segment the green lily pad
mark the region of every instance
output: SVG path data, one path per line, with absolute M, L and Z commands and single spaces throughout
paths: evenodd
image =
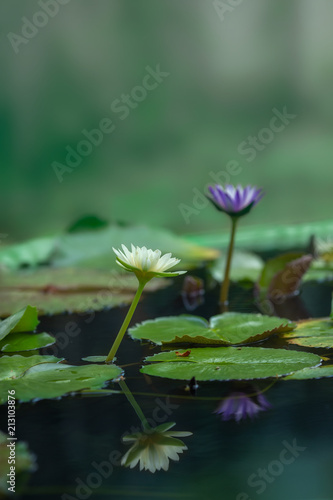
M 9 333 L 22 332 L 33 331 L 39 323 L 38 318 L 37 311 L 36 307 L 32 307 L 28 305 L 18 312 L 14 314 L 6 319 L 0 322 L 0 340 L 6 337 Z
M 308 244 L 309 239 L 314 235 L 318 237 L 325 238 L 329 235 L 333 234 L 333 220 L 320 221 L 300 224 L 286 225 L 288 224 L 266 224 L 258 225 L 240 226 L 237 231 L 236 244 L 238 248 L 242 248 L 256 250 L 265 250 L 276 249 L 287 250 L 291 248 L 304 247 Z M 230 230 L 225 230 L 214 233 L 192 234 L 188 234 L 184 237 L 189 241 L 196 244 L 215 248 L 224 248 L 228 245 L 230 237 Z
M 15 398 L 21 402 L 25 402 L 33 400 L 58 398 L 69 393 L 81 391 L 86 389 L 89 390 L 101 389 L 107 381 L 111 380 L 121 375 L 122 369 L 113 364 L 107 365 L 98 365 L 92 364 L 81 366 L 76 366 L 51 362 L 43 362 L 29 367 L 30 362 L 28 357 L 16 361 L 21 367 L 21 372 L 19 377 L 13 376 L 8 370 L 5 377 L 1 365 L 1 361 L 6 357 L 0 359 L 0 381 L 2 378 L 1 387 L 0 400 L 2 404 L 7 401 L 8 391 L 15 389 Z M 28 360 L 24 371 L 22 374 L 22 366 L 26 362 L 23 360 Z M 21 356 L 12 356 L 11 359 L 16 358 Z
M 267 349 L 259 347 L 230 347 L 210 348 L 193 348 L 187 357 L 180 357 L 178 351 L 161 352 L 144 360 L 152 363 L 141 368 L 142 373 L 150 375 L 173 379 L 190 380 L 193 376 L 198 381 L 221 380 L 243 380 L 258 379 L 283 376 L 304 368 L 319 365 L 321 358 L 315 354 L 281 349 Z
M 233 255 L 230 275 L 230 279 L 235 282 L 246 281 L 256 282 L 258 280 L 264 266 L 264 261 L 256 254 L 248 252 L 236 250 Z M 224 253 L 214 264 L 210 270 L 211 274 L 216 281 L 221 282 L 223 281 L 226 259 L 226 254 Z
M 127 273 L 123 274 L 111 271 L 92 269 L 62 268 L 56 269 L 47 267 L 36 270 L 19 271 L 14 273 L 5 273 L 1 274 L 0 298 L 0 316 L 6 316 L 29 302 L 35 304 L 40 315 L 47 314 L 57 314 L 65 312 L 83 312 L 89 310 L 100 310 L 106 307 L 108 308 L 131 303 L 138 287 L 138 281 L 134 274 Z M 170 284 L 172 280 L 154 279 L 145 286 L 145 293 L 153 292 Z
M 299 322 L 296 329 L 290 333 L 284 335 L 283 337 L 290 343 L 307 347 L 320 348 L 333 348 L 333 321 L 329 317 L 324 319 L 312 319 Z
M 305 368 L 294 373 L 284 378 L 284 380 L 298 380 L 317 379 L 322 378 L 333 377 L 333 365 L 327 365 L 323 366 L 309 368 Z
M 164 253 L 172 252 L 175 257 L 182 259 L 182 266 L 188 263 L 193 266 L 202 261 L 215 259 L 220 255 L 217 250 L 200 246 L 170 232 L 165 230 L 143 226 L 129 226 L 109 225 L 105 226 L 105 222 L 93 217 L 83 219 L 70 228 L 71 232 L 47 238 L 32 239 L 19 244 L 9 245 L 0 250 L 0 266 L 10 270 L 16 270 L 24 265 L 33 266 L 47 263 L 53 266 L 70 267 L 84 267 L 119 270 L 112 247 L 118 248 L 123 244 L 129 247 L 132 243 L 138 246 L 144 246 L 154 249 L 159 249 Z
M 62 361 L 62 358 L 57 358 L 53 356 L 32 355 L 24 356 L 15 354 L 17 355 L 5 356 L 0 357 L 0 381 L 6 380 L 15 379 L 19 377 L 28 369 L 38 364 L 43 363 L 58 363 Z
M 108 356 L 101 356 L 95 355 L 97 356 L 90 356 L 82 358 L 83 361 L 86 361 L 94 363 L 101 362 L 105 362 L 107 357 Z
M 184 261 L 187 263 L 196 263 L 206 260 L 212 260 L 217 258 L 219 254 L 216 250 L 203 247 L 191 243 L 183 238 L 168 231 L 155 228 L 151 228 L 143 226 L 134 226 L 124 227 L 112 225 L 104 228 L 84 232 L 67 234 L 60 237 L 58 242 L 56 255 L 52 261 L 52 265 L 66 267 L 71 266 L 102 268 L 120 270 L 111 247 L 120 248 L 122 243 L 129 247 L 132 243 L 137 246 L 145 246 L 148 248 L 159 249 L 164 253 L 172 252 L 175 257 L 182 259 L 182 262 L 172 270 L 184 269 Z
M 224 313 L 224 314 L 212 317 L 209 322 L 202 318 L 194 316 L 184 315 L 173 317 L 164 317 L 153 320 L 146 321 L 130 329 L 129 333 L 132 338 L 149 340 L 158 345 L 174 343 L 182 343 L 220 345 L 227 345 L 246 344 L 261 341 L 275 334 L 291 331 L 295 326 L 295 324 L 286 319 L 255 314 L 233 313 Z
M 12 333 L 6 336 L 0 343 L 0 351 L 5 352 L 13 352 L 26 351 L 38 349 L 42 348 L 47 347 L 55 343 L 55 338 L 48 334 L 43 332 L 44 333 Z
M 5 246 L 0 251 L 0 267 L 2 266 L 8 269 L 13 270 L 17 269 L 24 265 L 35 266 L 49 261 L 56 245 L 56 237 L 32 239 L 22 243 Z

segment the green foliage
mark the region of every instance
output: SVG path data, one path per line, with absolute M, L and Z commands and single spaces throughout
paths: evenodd
M 107 381 L 111 380 L 119 376 L 122 372 L 121 368 L 114 365 L 96 365 L 92 364 L 81 366 L 75 366 L 59 363 L 56 358 L 44 356 L 38 356 L 24 357 L 15 355 L 13 356 L 3 356 L 0 360 L 0 378 L 1 384 L 0 403 L 6 403 L 9 390 L 15 390 L 15 396 L 18 401 L 25 402 L 33 400 L 58 398 L 69 393 L 85 390 L 90 390 L 101 389 Z
M 127 273 L 119 273 L 115 271 L 92 269 L 62 268 L 46 268 L 34 269 L 3 274 L 0 289 L 0 316 L 6 316 L 28 303 L 32 303 L 37 306 L 39 315 L 48 314 L 56 314 L 66 312 L 83 312 L 89 310 L 100 310 L 106 307 L 111 307 L 131 303 L 138 286 L 137 278 L 133 274 Z M 145 286 L 145 293 L 153 292 L 170 284 L 171 280 L 154 279 Z
M 149 375 L 173 379 L 190 380 L 193 376 L 198 381 L 225 380 L 243 380 L 258 379 L 284 376 L 304 368 L 318 365 L 321 361 L 320 357 L 310 353 L 280 349 L 268 349 L 257 347 L 228 347 L 210 348 L 193 348 L 188 357 L 179 357 L 178 351 L 163 352 L 147 358 L 146 361 L 152 363 L 141 368 L 142 373 Z
M 296 247 L 305 248 L 313 235 L 324 238 L 333 233 L 333 220 L 327 220 L 325 221 L 313 222 L 294 225 L 283 224 L 283 225 L 276 224 L 272 225 L 272 223 L 254 226 L 247 226 L 241 225 L 237 231 L 236 242 L 237 248 L 242 248 L 262 251 L 276 249 L 285 250 L 292 249 Z M 225 231 L 219 231 L 215 233 L 186 235 L 186 239 L 191 242 L 200 245 L 215 248 L 223 248 L 227 247 L 231 233 L 226 229 Z
M 237 250 L 233 253 L 231 270 L 230 275 L 230 279 L 235 282 L 246 281 L 256 282 L 259 278 L 261 272 L 264 266 L 264 262 L 260 257 L 253 253 Z M 226 260 L 226 254 L 224 253 L 220 258 L 215 261 L 210 271 L 214 279 L 221 283 L 223 279 Z
M 284 380 L 298 380 L 317 379 L 324 378 L 333 377 L 333 365 L 326 365 L 322 366 L 309 368 L 305 368 L 294 373 L 284 378 Z
M 50 335 L 46 333 L 11 333 L 4 338 L 0 343 L 0 351 L 5 352 L 16 352 L 33 350 L 38 349 L 49 346 L 55 343 L 55 338 Z
M 258 314 L 230 313 L 224 313 L 224 314 L 212 317 L 209 322 L 200 317 L 183 315 L 176 317 L 172 317 L 158 318 L 154 320 L 148 320 L 130 329 L 129 332 L 132 338 L 149 340 L 159 345 L 163 344 L 174 343 L 207 344 L 225 345 L 246 344 L 261 341 L 275 334 L 290 331 L 296 326 L 287 319 L 265 316 Z
M 23 309 L 4 320 L 0 322 L 0 341 L 4 338 L 10 333 L 22 332 L 33 331 L 39 323 L 37 313 L 36 307 L 32 307 L 28 305 Z
M 306 347 L 319 348 L 333 348 L 333 321 L 329 318 L 324 319 L 312 319 L 299 322 L 296 329 L 290 333 L 285 334 L 284 337 L 290 343 Z

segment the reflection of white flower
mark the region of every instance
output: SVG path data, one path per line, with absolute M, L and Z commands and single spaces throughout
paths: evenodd
M 152 274 L 151 278 L 155 276 L 168 277 L 177 276 L 186 272 L 187 271 L 169 272 L 165 272 L 180 262 L 180 259 L 172 258 L 172 254 L 168 253 L 162 256 L 160 250 L 156 250 L 154 251 L 145 247 L 135 247 L 132 243 L 130 252 L 124 244 L 122 246 L 123 251 L 113 248 L 117 258 L 117 263 L 125 270 L 141 274 Z
M 169 467 L 169 458 L 176 461 L 180 460 L 178 455 L 188 448 L 178 437 L 185 437 L 193 434 L 190 432 L 169 431 L 176 423 L 166 423 L 154 428 L 130 435 L 125 436 L 122 440 L 126 443 L 134 443 L 128 452 L 122 457 L 121 464 L 127 467 L 134 468 L 140 461 L 140 470 L 148 470 L 153 473 L 157 470 L 163 470 L 167 471 Z

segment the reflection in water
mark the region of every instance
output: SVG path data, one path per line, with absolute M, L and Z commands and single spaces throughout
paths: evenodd
M 268 410 L 273 407 L 271 405 L 262 393 L 254 385 L 248 384 L 245 386 L 241 386 L 236 388 L 225 398 L 222 401 L 215 412 L 221 415 L 223 421 L 234 420 L 238 422 L 249 417 L 252 418 L 256 416 L 259 412 Z
M 138 432 L 133 434 L 124 436 L 123 443 L 133 443 L 132 446 L 122 458 L 121 463 L 122 466 L 133 468 L 140 462 L 140 470 L 148 470 L 153 473 L 157 470 L 163 470 L 167 471 L 169 467 L 169 460 L 179 461 L 179 454 L 188 448 L 179 438 L 192 435 L 192 432 L 182 431 L 169 431 L 176 424 L 172 422 L 166 423 L 153 428 L 148 423 L 141 409 L 128 388 L 124 380 L 120 380 L 119 383 L 122 389 L 141 421 L 143 429 L 142 432 Z
M 155 428 L 145 429 L 143 432 L 125 436 L 122 441 L 126 442 L 134 442 L 130 450 L 122 457 L 121 464 L 127 467 L 134 468 L 140 460 L 140 470 L 148 470 L 153 473 L 157 470 L 163 470 L 167 471 L 169 467 L 169 459 L 179 461 L 179 454 L 188 448 L 178 437 L 185 437 L 191 435 L 191 432 L 169 431 L 176 423 L 166 423 Z
M 204 303 L 205 299 L 204 298 L 205 293 L 204 284 L 203 280 L 195 276 L 187 275 L 184 279 L 181 294 L 184 306 L 188 311 L 192 311 Z

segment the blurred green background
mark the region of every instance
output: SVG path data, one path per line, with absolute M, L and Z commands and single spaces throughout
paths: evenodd
M 332 203 L 333 53 L 333 2 L 328 0 L 244 0 L 224 11 L 217 2 L 206 0 L 2 0 L 0 5 L 1 43 L 0 142 L 1 194 L 0 229 L 11 241 L 58 231 L 83 214 L 95 214 L 113 221 L 144 223 L 171 228 L 181 234 L 226 227 L 229 222 L 210 206 L 206 207 L 201 194 L 212 179 L 210 172 L 218 173 L 223 183 L 228 162 L 236 160 L 240 172 L 229 179 L 233 183 L 251 183 L 265 188 L 266 197 L 247 219 L 247 223 L 290 223 L 331 218 Z M 80 159 L 81 163 L 70 172 L 65 162 L 68 147 L 76 150 L 85 138 L 82 131 L 96 129 L 105 117 L 113 121 L 114 131 L 103 134 L 101 143 Z M 152 90 L 138 90 L 147 74 L 147 66 L 155 70 L 158 65 L 167 76 Z M 267 131 L 275 109 L 282 112 L 285 107 L 294 118 L 278 132 Z M 255 154 L 244 153 L 249 136 L 260 137 Z M 133 94 L 127 112 L 120 113 L 118 102 Z M 55 172 L 54 161 L 67 167 L 61 182 Z

